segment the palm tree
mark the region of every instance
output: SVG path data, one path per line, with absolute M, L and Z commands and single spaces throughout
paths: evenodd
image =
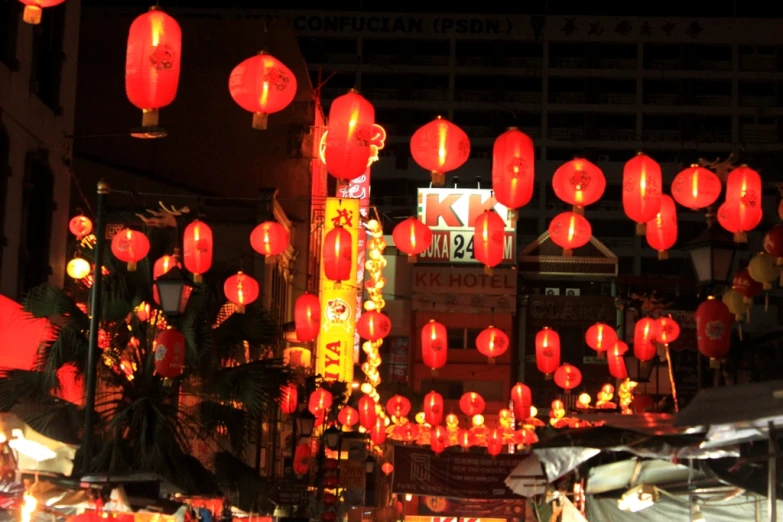
M 265 487 L 257 472 L 243 461 L 264 417 L 272 412 L 283 386 L 292 376 L 281 360 L 268 356 L 280 335 L 265 309 L 251 304 L 243 314 L 223 298 L 221 270 L 213 268 L 208 278 L 214 283 L 196 286 L 177 326 L 186 338 L 186 361 L 184 373 L 171 381 L 162 379 L 155 373 L 154 339 L 168 321 L 154 303 L 149 261 L 140 262 L 136 271 L 129 272 L 106 251 L 103 261 L 108 273 L 103 277 L 97 398 L 95 444 L 90 470 L 104 472 L 156 472 L 189 492 L 203 494 L 234 493 L 234 503 L 246 509 L 260 509 L 258 493 Z M 89 280 L 66 291 L 46 284 L 32 290 L 24 301 L 25 309 L 37 318 L 48 318 L 55 328 L 56 338 L 41 345 L 34 369 L 0 371 L 0 411 L 17 410 L 34 429 L 64 442 L 78 443 L 82 438 L 84 412 L 80 406 L 61 398 L 59 374 L 66 368 L 79 377 L 86 372 L 89 326 L 87 306 L 80 301 Z M 193 456 L 194 443 L 207 444 L 212 450 L 205 461 Z M 94 257 L 90 239 L 81 241 L 80 252 L 84 258 Z

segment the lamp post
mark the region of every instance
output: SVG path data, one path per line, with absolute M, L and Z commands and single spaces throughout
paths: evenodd
M 311 438 L 316 418 L 309 410 L 305 409 L 304 411 L 300 412 L 296 419 L 296 422 L 295 422 L 297 430 L 299 436 L 305 438 Z
M 180 315 L 184 312 L 193 290 L 193 285 L 178 266 L 174 266 L 168 271 L 157 278 L 153 284 L 157 288 L 160 301 L 161 308 L 167 317 L 172 317 Z
M 714 286 L 726 284 L 732 268 L 736 249 L 732 236 L 710 221 L 708 228 L 686 245 L 699 286 L 707 287 L 710 291 Z

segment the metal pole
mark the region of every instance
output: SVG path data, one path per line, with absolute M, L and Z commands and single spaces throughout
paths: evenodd
M 94 413 L 96 397 L 98 348 L 98 339 L 101 311 L 101 296 L 103 257 L 105 246 L 105 219 L 105 200 L 110 191 L 110 186 L 102 180 L 97 183 L 97 211 L 95 233 L 96 238 L 93 277 L 93 283 L 90 296 L 90 322 L 86 384 L 85 423 L 83 442 L 81 446 L 82 452 L 82 469 L 83 475 L 89 473 L 92 454 L 94 423 Z
M 768 450 L 769 454 L 768 467 L 768 493 L 767 491 L 768 502 L 769 522 L 777 522 L 776 512 L 777 476 L 776 468 L 777 452 L 776 436 L 774 426 L 774 422 L 770 421 L 768 424 Z

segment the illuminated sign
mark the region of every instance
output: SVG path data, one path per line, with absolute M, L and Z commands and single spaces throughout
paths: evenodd
M 494 209 L 505 222 L 505 243 L 503 263 L 514 263 L 516 259 L 516 243 L 515 230 L 508 216 L 508 208 L 494 200 L 491 189 L 438 189 L 428 188 L 418 190 L 418 218 L 429 226 L 433 233 L 433 241 L 431 247 L 419 256 L 422 261 L 452 263 L 477 263 L 474 252 L 473 227 L 476 218 L 488 209 Z
M 322 258 L 320 270 L 321 331 L 318 337 L 316 359 L 316 373 L 322 376 L 325 380 L 332 381 L 352 382 L 354 359 L 353 355 L 355 330 L 357 293 L 358 285 L 349 283 L 356 280 L 356 267 L 354 263 L 348 282 L 340 283 L 328 280 L 325 275 Z M 360 221 L 360 203 L 359 199 L 327 198 L 326 200 L 322 233 L 322 238 L 337 226 L 342 226 L 352 235 L 352 258 L 357 260 L 358 241 Z

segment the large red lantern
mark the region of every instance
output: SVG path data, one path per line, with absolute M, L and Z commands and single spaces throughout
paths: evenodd
M 524 420 L 530 417 L 530 409 L 532 406 L 532 393 L 529 387 L 520 382 L 514 385 L 511 391 L 511 400 L 513 401 L 515 409 L 515 413 L 520 420 Z
M 743 204 L 749 207 L 760 207 L 762 195 L 762 181 L 758 172 L 745 165 L 743 165 L 732 170 L 729 174 L 726 181 L 726 201 L 731 201 L 737 199 L 741 200 Z
M 137 17 L 132 24 L 129 33 L 126 56 L 125 79 L 126 93 L 130 102 L 143 111 L 142 127 L 156 127 L 159 122 L 158 110 L 170 104 L 176 96 L 179 81 L 182 41 L 181 30 L 176 20 L 162 11 L 159 7 L 153 6 L 148 12 Z
M 504 257 L 505 237 L 505 224 L 502 218 L 493 209 L 485 210 L 485 211 L 475 219 L 474 226 L 474 253 L 476 260 L 485 265 L 485 272 L 491 275 L 493 268 L 502 262 Z
M 154 353 L 156 373 L 167 380 L 175 378 L 183 374 L 184 368 L 186 352 L 186 343 L 184 335 L 173 327 L 160 332 L 156 337 Z
M 237 306 L 236 312 L 240 313 L 244 313 L 246 305 L 250 304 L 258 298 L 259 292 L 259 284 L 254 278 L 245 274 L 241 270 L 238 273 L 227 278 L 224 284 L 224 291 L 226 298 Z
M 320 330 L 320 325 L 321 307 L 319 298 L 312 293 L 306 292 L 299 297 L 295 304 L 294 314 L 296 334 L 298 340 L 302 342 L 310 342 L 315 340 Z
M 281 387 L 280 407 L 282 412 L 289 415 L 296 412 L 298 405 L 298 390 L 296 384 L 290 383 Z
M 332 407 L 333 401 L 333 395 L 327 390 L 323 388 L 319 388 L 311 393 L 308 403 L 308 409 L 315 417 L 322 417 L 326 411 Z
M 431 228 L 415 217 L 410 217 L 395 226 L 392 233 L 394 244 L 400 251 L 408 255 L 408 261 L 412 263 L 416 261 L 416 257 L 427 250 L 431 246 L 433 238 Z
M 678 323 L 670 316 L 664 316 L 657 319 L 657 325 L 656 329 L 657 333 L 657 341 L 667 347 L 671 343 L 677 340 L 681 332 L 681 329 Z
M 712 205 L 719 197 L 721 190 L 721 182 L 717 175 L 711 171 L 698 165 L 693 164 L 676 175 L 672 183 L 671 190 L 671 195 L 676 202 L 685 207 L 694 210 L 698 210 Z
M 673 199 L 667 195 L 662 195 L 660 209 L 656 216 L 646 224 L 646 238 L 649 245 L 658 251 L 658 259 L 663 260 L 668 259 L 668 250 L 673 247 L 676 242 L 678 234 L 678 226 L 677 221 L 676 206 Z
M 629 346 L 624 342 L 619 340 L 607 351 L 607 355 L 611 354 L 616 356 L 623 355 L 628 352 Z
M 111 246 L 111 251 L 117 259 L 127 264 L 127 271 L 135 271 L 137 267 L 137 263 L 146 257 L 150 249 L 150 244 L 148 239 L 144 233 L 128 229 L 123 229 L 116 233 L 112 239 Z
M 213 236 L 211 228 L 205 223 L 199 220 L 194 220 L 185 229 L 183 235 L 184 265 L 187 270 L 193 273 L 193 278 L 194 282 L 201 282 L 203 278 L 203 274 L 207 272 L 211 267 L 213 255 Z
M 609 372 L 611 376 L 617 379 L 623 380 L 628 378 L 627 368 L 626 366 L 624 357 L 621 355 L 608 354 L 607 359 L 608 364 Z
M 581 214 L 585 206 L 592 204 L 598 201 L 603 194 L 606 186 L 606 181 L 603 173 L 599 167 L 584 158 L 575 158 L 559 167 L 555 172 L 552 182 L 555 195 L 564 202 L 574 206 L 574 211 Z
M 435 371 L 443 366 L 447 363 L 448 347 L 448 338 L 446 326 L 432 319 L 423 328 L 421 333 L 422 357 L 424 364 L 432 370 L 434 375 Z
M 431 391 L 425 395 L 423 402 L 423 410 L 426 422 L 431 426 L 437 426 L 443 421 L 444 405 L 443 397 L 438 393 L 434 391 Z
M 257 55 L 245 60 L 233 69 L 229 78 L 229 92 L 234 101 L 243 109 L 253 114 L 252 127 L 259 130 L 267 129 L 269 114 L 281 111 L 289 105 L 295 97 L 297 90 L 297 82 L 294 73 L 279 60 L 269 54 L 262 52 Z
M 625 213 L 629 218 L 637 223 L 636 231 L 637 235 L 645 235 L 646 223 L 654 219 L 660 212 L 662 191 L 662 177 L 660 165 L 651 158 L 640 152 L 625 164 L 623 172 L 622 203 Z
M 545 327 L 536 334 L 535 342 L 536 352 L 536 362 L 538 370 L 546 375 L 547 379 L 551 378 L 551 374 L 560 366 L 560 338 L 558 333 L 548 327 Z
M 165 255 L 156 260 L 153 266 L 153 280 L 156 280 L 163 275 L 176 266 L 176 267 L 180 267 L 179 258 L 175 255 Z M 160 304 L 160 299 L 157 287 L 157 285 L 153 285 L 153 295 L 154 301 L 158 304 Z
M 404 442 L 412 442 L 418 439 L 419 433 L 419 428 L 418 424 L 411 422 L 407 422 L 399 428 L 399 438 Z
M 394 417 L 401 418 L 407 416 L 411 409 L 411 403 L 406 397 L 399 395 L 395 395 L 388 400 L 386 404 L 386 409 L 389 414 Z
M 371 440 L 374 444 L 379 445 L 383 444 L 386 440 L 386 428 L 384 420 L 382 417 L 376 417 L 375 422 L 370 430 L 370 436 Z
M 697 334 L 697 343 L 699 352 L 706 357 L 710 358 L 710 367 L 719 367 L 719 359 L 725 357 L 731 346 L 731 328 L 734 318 L 728 308 L 722 301 L 710 296 L 697 309 L 695 314 Z
M 373 126 L 375 122 L 375 113 L 373 105 L 356 91 L 352 89 L 346 94 L 335 98 L 331 105 L 328 117 L 328 126 L 323 156 L 328 172 L 338 179 L 347 180 L 355 179 L 363 174 L 366 170 L 372 154 L 371 143 L 373 136 Z
M 340 411 L 338 415 L 338 421 L 344 426 L 350 428 L 354 426 L 359 420 L 359 415 L 356 409 L 350 406 L 344 406 Z
M 20 0 L 21 3 L 25 5 L 23 12 L 23 22 L 33 25 L 40 24 L 42 17 L 42 9 L 55 6 L 63 3 L 66 0 Z
M 75 236 L 77 240 L 81 240 L 92 232 L 93 228 L 93 223 L 87 216 L 79 215 L 72 218 L 69 222 L 69 231 Z
M 371 430 L 375 424 L 377 416 L 376 406 L 377 404 L 375 400 L 370 396 L 365 394 L 360 398 L 358 403 L 359 419 L 360 425 L 366 429 Z
M 566 394 L 570 394 L 571 390 L 579 386 L 582 381 L 582 375 L 580 370 L 576 367 L 567 363 L 565 363 L 555 371 L 554 376 L 555 383 L 564 390 Z
M 259 254 L 265 256 L 275 256 L 284 252 L 288 247 L 290 240 L 290 235 L 284 226 L 274 221 L 267 221 L 256 226 L 250 235 L 250 243 L 252 248 Z
M 728 231 L 734 234 L 734 241 L 737 243 L 747 243 L 747 231 L 752 230 L 761 223 L 763 216 L 763 212 L 760 204 L 751 205 L 747 204 L 741 199 L 737 198 L 725 202 L 718 208 L 717 217 L 718 221 L 721 226 Z
M 391 330 L 391 322 L 389 317 L 377 311 L 373 310 L 363 312 L 356 324 L 356 328 L 361 338 L 371 341 L 376 341 L 384 338 L 388 336 Z
M 564 212 L 554 217 L 550 224 L 548 231 L 551 239 L 555 244 L 563 248 L 563 256 L 568 257 L 572 255 L 574 249 L 581 247 L 587 244 L 592 236 L 592 229 L 588 220 L 582 215 L 576 212 Z
M 492 179 L 492 186 L 496 201 L 512 210 L 520 208 L 526 205 L 531 201 L 534 189 L 535 152 L 533 142 L 531 138 L 513 126 L 495 140 L 493 148 Z
M 506 352 L 510 344 L 508 336 L 501 330 L 492 326 L 490 326 L 480 332 L 476 339 L 476 346 L 478 351 L 483 355 L 487 356 L 489 364 L 493 364 L 496 358 Z
M 645 317 L 640 319 L 635 323 L 634 338 L 634 356 L 641 361 L 645 362 L 653 359 L 657 352 L 655 344 L 658 339 L 658 323 L 653 318 Z
M 309 470 L 312 459 L 312 453 L 309 444 L 301 443 L 296 446 L 294 457 L 294 463 L 293 468 L 296 474 L 300 476 L 307 474 Z
M 614 346 L 618 339 L 615 329 L 606 324 L 598 322 L 587 329 L 585 336 L 586 344 L 591 348 L 597 352 L 602 353 Z
M 433 186 L 443 186 L 445 182 L 445 174 L 462 166 L 470 156 L 470 142 L 466 133 L 458 126 L 440 117 L 419 128 L 412 136 L 410 142 L 411 155 L 416 163 L 423 168 L 431 172 L 431 181 Z
M 323 245 L 323 259 L 324 273 L 327 279 L 338 282 L 344 281 L 349 279 L 354 264 L 353 253 L 352 237 L 349 231 L 342 226 L 337 226 L 331 230 L 324 236 Z
M 484 410 L 486 406 L 486 402 L 480 394 L 471 391 L 464 394 L 461 396 L 459 403 L 460 410 L 466 415 L 471 417 L 478 414 L 481 414 Z

